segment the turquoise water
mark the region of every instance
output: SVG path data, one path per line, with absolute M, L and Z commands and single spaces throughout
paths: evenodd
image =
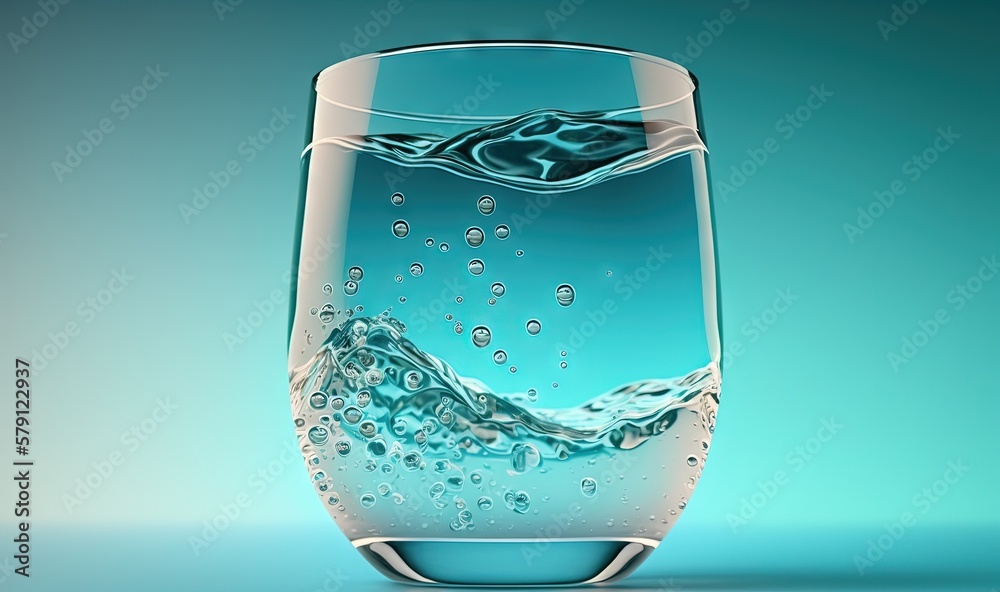
M 531 565 L 538 539 L 612 541 L 602 554 L 642 557 L 668 532 L 686 506 L 707 458 L 719 400 L 720 376 L 713 348 L 714 283 L 712 250 L 704 248 L 705 217 L 697 187 L 704 186 L 703 145 L 694 129 L 669 121 L 629 122 L 598 116 L 541 111 L 452 136 L 396 135 L 332 138 L 314 143 L 309 156 L 353 161 L 352 194 L 329 196 L 347 211 L 346 240 L 335 255 L 342 274 L 312 278 L 313 289 L 298 293 L 296 327 L 304 327 L 312 350 L 301 350 L 291 376 L 291 400 L 300 443 L 318 497 L 355 545 L 371 550 L 390 540 L 396 553 L 413 556 L 411 541 L 470 539 L 517 541 L 512 553 Z M 654 334 L 658 347 L 642 346 Z

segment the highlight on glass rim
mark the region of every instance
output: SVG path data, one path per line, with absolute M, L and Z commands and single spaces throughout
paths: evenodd
M 410 583 L 473 585 L 551 585 L 608 582 L 628 576 L 659 544 L 683 514 L 703 471 L 715 427 L 721 388 L 718 286 L 713 218 L 697 80 L 687 69 L 666 59 L 616 48 L 545 42 L 481 42 L 412 47 L 353 57 L 324 69 L 313 81 L 311 119 L 302 157 L 301 198 L 289 332 L 290 401 L 298 442 L 316 497 L 361 555 L 389 578 Z M 332 256 L 318 265 L 309 255 L 321 243 L 333 245 Z

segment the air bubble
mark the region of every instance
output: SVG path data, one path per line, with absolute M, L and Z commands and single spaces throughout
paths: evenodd
M 443 482 L 436 482 L 432 484 L 429 490 L 429 494 L 432 499 L 437 499 L 441 497 L 445 491 L 445 486 Z
M 532 444 L 526 443 L 518 443 L 513 446 L 511 453 L 511 460 L 512 474 L 523 474 L 538 466 L 541 461 L 540 453 Z
M 456 321 L 456 322 L 454 326 L 454 330 L 456 334 L 461 335 L 463 332 L 463 327 L 461 323 Z
M 433 238 L 429 237 L 425 240 L 425 246 L 429 247 L 433 246 L 435 242 Z
M 528 334 L 533 336 L 539 334 L 541 330 L 541 323 L 536 319 L 530 319 L 526 324 L 526 330 Z
M 597 488 L 597 481 L 590 477 L 586 477 L 581 480 L 580 486 L 582 494 L 589 498 L 596 496 Z
M 529 388 L 526 393 L 526 394 L 529 399 L 529 400 L 533 401 L 537 400 L 537 393 L 536 389 L 532 388 Z
M 516 373 L 517 371 L 517 370 L 516 366 L 513 366 L 513 365 L 509 367 L 509 372 L 512 373 Z
M 327 428 L 320 426 L 313 426 L 308 432 L 308 438 L 313 444 L 321 446 L 326 444 L 329 439 L 329 431 Z
M 694 456 L 692 455 L 687 458 L 687 462 L 688 466 L 696 466 L 698 462 L 698 459 Z
M 375 423 L 369 420 L 366 420 L 359 425 L 359 431 L 363 437 L 371 437 L 375 435 L 376 431 Z M 369 451 L 371 451 L 371 445 L 369 445 Z
M 416 389 L 420 384 L 423 378 L 421 374 L 415 371 L 411 371 L 406 374 L 405 378 L 406 386 L 410 389 Z
M 575 301 L 575 290 L 570 284 L 562 284 L 557 287 L 555 294 L 557 302 L 564 307 L 570 306 Z
M 565 369 L 566 369 L 568 365 L 567 362 L 564 361 L 560 363 L 560 368 Z
M 406 297 L 404 296 L 400 296 L 398 300 L 401 303 L 406 303 Z
M 481 325 L 473 328 L 471 335 L 473 344 L 479 347 L 485 347 L 490 343 L 492 335 L 488 327 Z
M 403 193 L 396 192 L 390 196 L 390 200 L 393 205 L 399 206 L 403 204 L 405 200 Z
M 440 251 L 445 252 L 449 251 L 450 247 L 448 243 L 444 242 L 441 242 L 439 246 Z
M 334 506 L 340 503 L 340 499 L 338 495 L 336 493 L 332 493 L 328 498 L 328 504 L 330 505 L 334 505 Z
M 485 236 L 483 230 L 478 227 L 469 227 L 465 234 L 466 241 L 469 246 L 475 248 L 480 246 L 483 244 Z
M 351 450 L 351 442 L 344 440 L 337 442 L 334 447 L 338 454 L 345 456 L 349 454 Z
M 380 496 L 384 497 L 388 497 L 391 492 L 391 484 L 384 482 L 378 485 L 377 490 Z
M 365 380 L 368 385 L 373 386 L 380 385 L 383 379 L 383 375 L 381 371 L 373 368 L 367 371 L 365 375 Z
M 445 320 L 451 321 L 452 319 L 453 321 L 453 315 L 449 313 L 445 315 Z
M 507 362 L 507 353 L 503 350 L 497 350 L 493 355 L 493 359 L 496 364 L 501 365 Z
M 495 227 L 495 235 L 498 239 L 503 240 L 509 237 L 510 233 L 510 228 L 506 225 L 502 224 Z
M 514 254 L 518 257 L 522 257 L 524 253 L 524 251 L 522 250 L 517 250 Z
M 318 308 L 314 307 L 312 307 L 309 312 L 311 314 L 309 315 L 315 316 L 318 314 L 319 310 Z
M 403 280 L 403 276 L 397 274 L 394 279 L 397 283 L 401 283 Z
M 335 317 L 336 311 L 332 304 L 325 304 L 322 308 L 319 313 L 319 318 L 322 323 L 327 324 L 332 323 Z
M 477 506 L 480 510 L 485 511 L 491 510 L 493 506 L 493 502 L 491 498 L 487 496 L 484 496 L 479 498 L 477 502 Z
M 362 419 L 363 413 L 359 408 L 351 406 L 344 410 L 343 415 L 345 421 L 350 424 L 356 424 Z
M 491 285 L 491 292 L 495 297 L 499 298 L 505 295 L 506 289 L 504 283 L 497 282 Z
M 477 203 L 478 210 L 484 215 L 488 215 L 492 214 L 495 208 L 495 202 L 491 196 L 487 195 L 482 195 L 484 196 L 480 197 Z
M 497 301 L 496 298 L 490 298 L 488 301 L 488 305 L 493 306 L 495 305 Z
M 322 291 L 325 295 L 329 295 L 332 294 L 333 290 L 333 285 L 329 283 L 327 283 L 322 287 Z
M 477 486 L 481 484 L 483 480 L 482 474 L 478 471 L 474 471 L 470 473 L 469 479 L 472 483 Z
M 345 404 L 345 399 L 339 397 L 333 398 L 330 402 L 330 406 L 335 410 L 339 410 L 343 408 Z
M 418 469 L 422 461 L 422 457 L 419 452 L 412 451 L 405 454 L 402 460 L 404 467 L 405 468 L 412 471 Z
M 310 397 L 309 401 L 312 408 L 318 410 L 325 408 L 327 404 L 328 398 L 326 394 L 322 392 L 314 392 Z
M 424 271 L 422 264 L 418 262 L 415 262 L 410 265 L 409 269 L 411 276 L 417 277 L 421 276 Z
M 513 507 L 514 511 L 523 514 L 527 513 L 530 505 L 530 497 L 528 493 L 522 490 L 517 492 L 514 496 L 513 501 Z
M 484 264 L 482 260 L 474 259 L 469 262 L 468 267 L 470 273 L 476 276 L 478 276 L 482 274 L 484 270 Z
M 464 300 L 462 296 L 457 296 L 455 300 L 456 303 L 461 304 Z
M 362 506 L 366 508 L 370 508 L 374 506 L 376 502 L 376 497 L 372 492 L 367 492 L 361 496 L 360 501 Z
M 368 442 L 367 451 L 370 456 L 379 457 L 386 455 L 387 447 L 385 441 L 380 438 Z M 373 423 L 370 428 L 370 433 L 372 436 L 375 432 L 375 427 Z M 362 426 L 361 430 L 365 429 L 365 424 L 370 423 L 366 421 Z M 368 435 L 363 431 L 362 431 L 362 435 Z
M 408 223 L 404 220 L 398 220 L 393 223 L 392 232 L 395 236 L 399 238 L 403 238 L 407 236 L 409 232 L 409 227 Z
M 355 295 L 358 291 L 358 287 L 359 287 L 357 282 L 353 280 L 348 280 L 344 285 L 344 291 L 346 295 L 351 296 Z

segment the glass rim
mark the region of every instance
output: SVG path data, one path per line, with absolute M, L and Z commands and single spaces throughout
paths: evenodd
M 351 57 L 334 63 L 318 72 L 313 79 L 313 89 L 319 99 L 338 107 L 367 114 L 391 118 L 417 121 L 479 124 L 506 120 L 515 115 L 495 116 L 453 115 L 418 113 L 378 109 L 349 104 L 329 97 L 319 91 L 319 85 L 342 69 L 355 65 L 401 55 L 460 49 L 508 48 L 513 49 L 574 50 L 588 53 L 618 55 L 645 62 L 681 75 L 691 84 L 687 93 L 647 105 L 635 105 L 605 110 L 606 116 L 613 117 L 624 114 L 648 111 L 670 106 L 689 99 L 699 87 L 698 79 L 691 71 L 677 63 L 654 55 L 611 46 L 572 42 L 528 40 L 518 40 L 508 41 L 492 40 L 487 41 L 464 41 L 444 42 L 397 47 Z

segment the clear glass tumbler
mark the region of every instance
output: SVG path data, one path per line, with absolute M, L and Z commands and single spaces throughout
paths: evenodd
M 416 583 L 534 585 L 605 582 L 629 574 L 658 544 L 682 513 L 700 476 L 713 434 L 721 382 L 719 321 L 712 207 L 695 78 L 686 69 L 658 57 L 605 47 L 535 42 L 490 42 L 414 47 L 355 57 L 326 68 L 314 79 L 312 115 L 302 162 L 302 186 L 289 343 L 290 396 L 295 427 L 314 489 L 333 518 L 363 556 L 390 578 Z

